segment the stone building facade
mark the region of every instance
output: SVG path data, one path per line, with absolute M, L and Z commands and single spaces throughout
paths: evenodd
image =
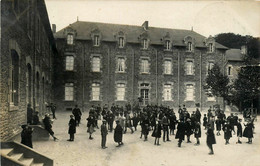
M 30 0 L 26 1 L 14 0 L 1 0 L 1 52 L 0 63 L 1 73 L 0 77 L 1 83 L 1 103 L 0 122 L 1 140 L 5 141 L 10 139 L 21 131 L 20 124 L 27 124 L 27 104 L 30 103 L 35 111 L 39 111 L 40 116 L 46 112 L 46 103 L 50 103 L 52 100 L 52 90 L 53 78 L 52 73 L 53 69 L 52 65 L 54 55 L 56 54 L 55 41 L 51 30 L 45 3 L 43 0 Z
M 207 72 L 214 64 L 218 64 L 224 72 L 225 51 L 228 49 L 215 41 L 213 37 L 207 38 L 191 30 L 181 30 L 149 27 L 147 20 L 142 26 L 125 25 L 77 21 L 54 34 L 61 62 L 55 66 L 60 66 L 58 72 L 60 77 L 55 84 L 54 93 L 55 102 L 60 110 L 71 110 L 76 103 L 81 107 L 86 110 L 92 105 L 116 104 L 122 106 L 129 102 L 132 104 L 139 104 L 138 97 L 143 98 L 142 105 L 152 104 L 165 105 L 176 108 L 180 105 L 184 104 L 189 108 L 194 108 L 196 103 L 201 103 L 201 108 L 207 108 L 217 102 L 216 98 L 207 96 L 203 89 Z M 218 103 L 222 104 L 221 99 Z

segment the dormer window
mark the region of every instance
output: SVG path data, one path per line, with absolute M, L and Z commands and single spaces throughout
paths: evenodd
M 99 35 L 94 35 L 94 46 L 99 46 L 100 44 L 100 42 Z
M 143 49 L 148 49 L 148 40 L 147 39 L 143 39 Z
M 124 38 L 123 37 L 119 37 L 119 48 L 123 48 L 124 46 Z
M 213 43 L 209 43 L 209 51 L 210 53 L 214 52 L 214 47 Z
M 170 40 L 166 40 L 166 50 L 170 50 L 171 49 Z
M 68 45 L 72 45 L 73 43 L 73 35 L 72 34 L 68 34 L 67 37 L 67 43 Z
M 187 47 L 188 51 L 190 51 L 191 53 L 192 49 L 192 42 L 188 42 L 188 49 Z

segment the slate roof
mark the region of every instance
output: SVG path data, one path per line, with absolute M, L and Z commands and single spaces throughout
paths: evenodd
M 228 61 L 243 61 L 243 54 L 241 54 L 241 50 L 239 49 L 230 49 L 226 51 L 226 57 Z
M 102 41 L 104 41 L 115 42 L 116 40 L 115 36 L 118 32 L 123 31 L 126 36 L 126 38 L 127 42 L 134 43 L 140 43 L 139 39 L 140 35 L 144 33 L 145 31 L 143 27 L 141 26 L 130 25 L 112 24 L 107 23 L 89 22 L 78 21 L 73 23 L 54 34 L 55 38 L 65 38 L 64 29 L 70 27 L 75 30 L 76 30 L 77 34 L 76 39 L 87 40 L 91 40 L 91 33 L 94 29 L 98 29 L 101 32 L 102 36 Z M 206 37 L 203 36 L 195 32 L 190 30 L 172 29 L 152 27 L 148 27 L 148 33 L 150 41 L 151 44 L 155 44 L 162 45 L 163 43 L 161 39 L 166 36 L 167 32 L 169 35 L 173 43 L 173 45 L 178 46 L 185 46 L 184 39 L 186 36 L 190 36 L 195 39 L 195 46 L 198 47 L 206 47 L 204 42 L 205 42 Z M 228 49 L 228 48 L 216 42 L 215 47 L 221 49 Z

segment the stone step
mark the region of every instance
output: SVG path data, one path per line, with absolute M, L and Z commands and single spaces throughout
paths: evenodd
M 11 158 L 15 160 L 18 160 L 23 158 L 23 153 L 14 153 L 10 155 Z
M 21 162 L 25 165 L 31 166 L 33 164 L 33 160 L 35 159 L 32 158 L 23 158 L 19 160 L 17 160 Z
M 12 153 L 13 152 L 13 148 L 9 148 L 5 149 L 1 149 L 1 154 L 6 155 L 8 155 Z
M 44 166 L 44 163 L 32 163 L 32 165 L 30 166 Z

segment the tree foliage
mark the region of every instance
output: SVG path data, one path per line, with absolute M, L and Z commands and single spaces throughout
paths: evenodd
M 223 74 L 221 73 L 220 68 L 217 64 L 215 64 L 212 69 L 208 71 L 208 75 L 206 78 L 206 84 L 204 85 L 204 89 L 206 92 L 208 96 L 213 96 L 222 97 L 225 99 L 229 98 L 228 97 L 228 92 L 229 88 L 230 88 L 228 84 L 229 84 L 229 78 Z
M 247 67 L 242 67 L 238 74 L 238 78 L 235 80 L 232 93 L 236 100 L 239 101 L 244 101 L 253 100 L 259 97 L 260 93 L 260 67 L 258 66 L 245 66 Z

